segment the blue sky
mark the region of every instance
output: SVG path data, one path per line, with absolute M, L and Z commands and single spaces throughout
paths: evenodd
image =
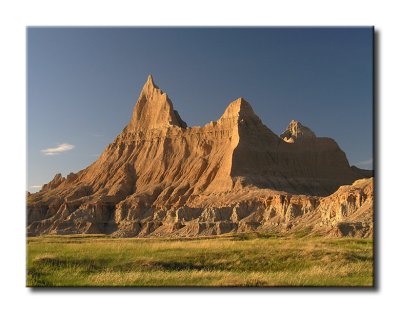
M 168 94 L 182 118 L 189 126 L 202 125 L 219 118 L 228 104 L 239 97 L 244 97 L 267 126 L 279 135 L 294 118 L 313 130 L 318 136 L 334 138 L 347 155 L 350 164 L 372 169 L 373 139 L 373 28 L 115 28 L 27 28 L 27 78 L 28 123 L 27 127 L 28 191 L 38 191 L 37 187 L 51 180 L 56 173 L 66 174 L 80 170 L 92 163 L 129 121 L 134 105 L 148 74 L 152 74 L 157 85 Z

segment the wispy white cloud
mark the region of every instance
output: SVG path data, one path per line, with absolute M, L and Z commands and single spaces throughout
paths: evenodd
M 373 161 L 372 157 L 371 159 L 365 160 L 366 161 L 361 161 L 355 164 L 360 165 L 372 165 Z
M 42 153 L 46 155 L 57 155 L 64 152 L 74 149 L 75 147 L 74 145 L 66 143 L 62 143 L 64 144 L 59 144 L 57 147 L 49 148 L 41 150 Z
M 30 187 L 30 188 L 35 189 L 43 188 L 42 187 L 42 185 L 33 185 L 31 186 Z

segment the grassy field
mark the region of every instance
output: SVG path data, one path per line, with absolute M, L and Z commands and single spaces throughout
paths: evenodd
M 257 234 L 240 235 L 197 239 L 156 239 L 114 238 L 103 236 L 52 236 L 29 238 L 27 242 L 27 286 L 178 286 L 354 286 L 373 286 L 373 244 L 371 239 L 338 239 L 282 237 Z

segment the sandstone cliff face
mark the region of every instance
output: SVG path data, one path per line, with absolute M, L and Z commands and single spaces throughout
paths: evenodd
M 356 179 L 366 177 L 368 173 L 351 168 L 344 153 L 331 138 L 318 138 L 310 129 L 293 120 L 280 138 L 267 128 L 256 115 L 248 102 L 240 98 L 229 105 L 220 119 L 204 126 L 188 128 L 174 109 L 169 97 L 157 87 L 150 75 L 136 103 L 130 123 L 105 150 L 96 162 L 80 172 L 63 177 L 59 174 L 38 193 L 28 195 L 28 234 L 108 233 L 118 236 L 163 236 L 167 235 L 188 236 L 219 234 L 228 232 L 275 229 L 281 231 L 294 230 L 304 217 L 313 217 L 307 227 L 321 223 L 321 227 L 339 227 L 338 220 L 335 225 L 329 218 L 342 203 L 325 196 L 334 193 L 341 185 L 353 183 Z M 368 233 L 354 232 L 344 230 L 336 235 L 364 235 Z M 372 201 L 361 210 L 368 211 L 372 217 Z M 322 211 L 321 202 L 324 208 L 330 206 L 329 213 Z M 350 208 L 351 216 L 360 210 Z
M 320 205 L 321 221 L 320 226 L 333 226 L 333 235 L 348 236 L 359 236 L 363 237 L 368 236 L 372 236 L 373 228 L 373 207 L 374 199 L 373 178 L 357 180 L 350 186 L 341 186 L 336 192 L 330 196 L 322 199 Z

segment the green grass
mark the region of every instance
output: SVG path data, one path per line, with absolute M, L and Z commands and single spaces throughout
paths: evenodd
M 163 239 L 113 238 L 105 236 L 51 236 L 28 238 L 27 286 L 178 286 L 373 286 L 373 244 L 371 239 L 330 239 L 314 237 L 303 237 L 298 234 L 290 238 L 264 234 L 241 234 L 232 236 L 213 237 L 197 239 Z

